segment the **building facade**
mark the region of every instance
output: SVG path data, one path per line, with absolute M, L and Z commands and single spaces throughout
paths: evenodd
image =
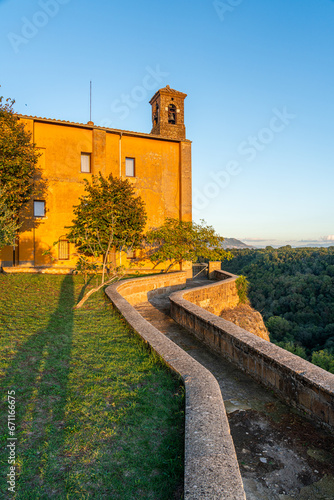
M 84 179 L 90 180 L 92 176 L 100 173 L 104 176 L 112 174 L 123 179 L 128 179 L 133 185 L 136 195 L 140 195 L 145 203 L 148 216 L 146 230 L 161 225 L 167 216 L 190 222 L 192 217 L 191 208 L 191 142 L 185 137 L 184 112 L 184 100 L 187 95 L 167 87 L 156 92 L 150 103 L 152 107 L 152 130 L 149 134 L 99 127 L 92 122 L 81 124 L 20 115 L 19 119 L 30 134 L 40 154 L 37 175 L 34 180 L 35 188 L 34 196 L 21 213 L 22 226 L 14 253 L 12 247 L 5 247 L 0 253 L 0 264 L 4 267 L 16 266 L 27 267 L 75 267 L 77 257 L 74 245 L 70 244 L 66 238 L 66 226 L 70 226 L 73 218 L 73 206 L 77 205 L 80 197 L 84 192 Z M 123 265 L 130 261 L 133 255 L 114 256 L 117 260 L 121 259 Z

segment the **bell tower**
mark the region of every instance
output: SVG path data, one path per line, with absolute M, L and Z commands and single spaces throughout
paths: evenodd
M 181 140 L 185 140 L 186 136 L 186 132 L 184 122 L 184 100 L 188 95 L 173 89 L 168 86 L 157 91 L 150 101 L 152 108 L 152 127 L 151 134 L 160 135 L 167 138 Z

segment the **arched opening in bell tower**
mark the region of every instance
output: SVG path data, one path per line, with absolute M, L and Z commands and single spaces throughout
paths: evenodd
M 170 104 L 168 107 L 168 123 L 171 124 L 176 124 L 176 107 L 174 104 Z

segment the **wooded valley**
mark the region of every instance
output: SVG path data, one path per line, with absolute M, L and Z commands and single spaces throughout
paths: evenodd
M 276 249 L 269 247 L 262 249 L 250 249 L 232 250 L 234 257 L 231 261 L 223 263 L 223 269 L 232 273 L 245 276 L 249 282 L 249 290 L 248 295 L 252 306 L 262 313 L 269 332 L 271 341 L 329 371 L 334 374 L 334 246 L 327 248 L 293 248 L 289 245 Z

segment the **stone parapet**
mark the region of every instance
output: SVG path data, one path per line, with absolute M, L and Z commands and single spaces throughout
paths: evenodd
M 222 270 L 219 270 L 215 269 L 213 279 L 217 281 L 221 281 L 226 280 L 232 278 L 237 279 L 238 277 L 238 276 Z
M 185 388 L 186 399 L 185 416 L 185 490 L 184 499 L 189 500 L 213 500 L 217 499 L 232 500 L 246 500 L 236 455 L 218 382 L 210 372 L 143 318 L 134 308 L 131 304 L 139 303 L 156 293 L 166 293 L 175 287 L 184 287 L 186 280 L 186 272 L 174 273 L 128 280 L 111 285 L 106 290 L 107 295 L 129 324 L 158 355 L 162 357 L 168 366 L 182 377 Z
M 221 267 L 221 261 L 209 261 L 208 266 L 208 278 L 211 280 L 215 279 L 216 271 L 219 271 L 220 273 Z
M 188 274 L 184 271 L 180 272 L 170 273 L 165 273 L 157 275 L 139 278 L 125 280 L 118 283 L 117 291 L 132 305 L 147 301 L 150 298 L 158 294 L 166 294 L 184 288 Z
M 223 281 L 191 290 L 181 291 L 174 293 L 170 296 L 171 304 L 171 314 L 174 320 L 186 328 L 213 350 L 226 358 L 255 379 L 275 392 L 280 399 L 310 415 L 316 421 L 333 430 L 334 426 L 334 375 L 273 344 L 272 344 L 213 314 L 215 298 L 219 295 L 222 300 L 235 301 L 235 281 L 237 277 L 232 275 L 227 278 L 220 274 Z
M 185 292 L 183 297 L 190 302 L 218 316 L 222 313 L 223 310 L 230 309 L 237 306 L 239 303 L 239 298 L 235 282 L 236 276 L 232 275 L 224 277 L 223 273 L 214 270 L 214 276 L 218 275 L 221 280 L 224 280 L 224 284 L 220 282 L 214 283 L 208 286 L 202 286 L 186 291 Z

